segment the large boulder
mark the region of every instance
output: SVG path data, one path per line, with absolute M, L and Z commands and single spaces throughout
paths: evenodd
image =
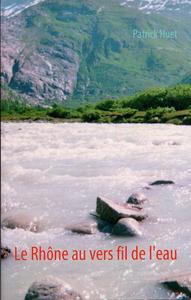
M 168 277 L 163 280 L 162 279 L 162 284 L 166 287 L 172 291 L 176 293 L 182 293 L 187 296 L 190 297 L 191 297 L 191 273 L 184 275 L 172 276 Z
M 141 230 L 140 229 L 139 224 L 135 219 L 131 218 L 121 218 L 113 227 L 112 233 L 113 235 L 124 236 L 141 236 L 142 234 Z
M 127 208 L 123 205 L 118 204 L 110 200 L 103 197 L 98 197 L 97 200 L 96 212 L 99 216 L 102 219 L 107 221 L 111 223 L 116 223 L 119 219 L 124 218 L 128 218 L 128 217 L 136 219 L 137 221 L 141 221 L 146 218 L 146 215 L 141 211 L 137 209 L 133 208 Z
M 164 185 L 175 184 L 173 181 L 169 180 L 157 180 L 149 184 L 152 186 L 157 185 Z
M 36 300 L 82 300 L 82 298 L 80 294 L 79 294 L 71 288 L 72 287 L 60 279 L 53 277 L 46 277 L 46 278 L 40 281 L 36 282 L 33 283 L 29 289 L 25 297 L 25 300 L 31 300 L 35 299 Z
M 147 200 L 146 196 L 144 194 L 140 193 L 133 193 L 128 199 L 126 203 L 128 203 L 136 205 L 140 205 Z
M 11 229 L 19 228 L 33 232 L 41 232 L 43 229 L 43 224 L 35 217 L 25 214 L 18 214 L 14 215 L 11 215 L 2 220 L 2 227 L 8 228 Z
M 93 234 L 97 232 L 97 223 L 92 221 L 93 222 L 85 222 L 73 224 L 70 225 L 65 227 L 65 229 L 70 231 L 74 233 L 81 234 Z
M 8 247 L 2 247 L 1 245 L 1 259 L 5 259 L 6 258 L 10 255 L 11 251 Z

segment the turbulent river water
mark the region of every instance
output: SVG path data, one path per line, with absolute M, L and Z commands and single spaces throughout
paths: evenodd
M 47 275 L 52 275 L 63 279 L 83 295 L 84 299 L 96 300 L 100 299 L 104 300 L 149 299 L 168 299 L 169 293 L 156 283 L 165 275 L 190 272 L 191 262 L 191 183 L 190 179 L 191 171 L 191 131 L 189 126 L 160 125 L 66 124 L 34 123 L 2 123 L 2 218 L 22 212 L 41 218 L 46 228 L 40 233 L 34 233 L 20 229 L 2 229 L 2 243 L 12 248 L 16 246 L 20 249 L 30 249 L 31 245 L 40 245 L 45 248 L 51 246 L 55 249 L 110 249 L 114 249 L 119 245 L 125 245 L 132 249 L 137 245 L 142 248 L 147 250 L 150 245 L 155 245 L 160 249 L 177 249 L 178 257 L 176 261 L 161 261 L 144 259 L 144 261 L 101 261 L 93 262 L 89 260 L 80 262 L 60 261 L 33 262 L 29 261 L 15 261 L 13 256 L 2 262 L 2 300 L 14 300 L 23 299 L 26 292 L 31 283 Z M 145 209 L 149 217 L 141 226 L 144 235 L 139 238 L 118 238 L 101 233 L 86 236 L 73 234 L 63 229 L 66 225 L 90 218 L 89 213 L 95 210 L 97 196 L 102 195 L 119 202 L 125 202 L 130 194 L 139 191 L 145 194 L 149 199 L 145 204 Z M 154 186 L 150 189 L 146 188 L 151 181 L 162 179 L 172 180 L 177 184 L 165 186 Z

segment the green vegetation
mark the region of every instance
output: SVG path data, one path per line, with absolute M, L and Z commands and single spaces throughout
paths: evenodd
M 1 120 L 11 121 L 15 120 L 16 121 L 29 120 L 33 121 L 44 120 L 51 120 L 51 119 L 47 114 L 47 110 L 39 106 L 29 106 L 24 103 L 18 102 L 17 100 L 15 101 L 7 100 L 3 100 L 1 103 Z
M 53 1 L 45 1 L 38 5 L 30 8 L 30 15 L 28 11 L 25 17 L 26 27 L 23 36 L 27 49 L 39 48 L 46 53 L 51 53 L 51 57 L 57 58 L 58 53 L 56 49 L 62 49 L 63 46 L 67 47 L 67 53 L 64 53 L 62 58 L 67 59 L 67 54 L 78 56 L 80 64 L 77 76 L 77 83 L 71 101 L 74 105 L 90 101 L 95 103 L 98 99 L 102 99 L 130 95 L 148 88 L 149 87 L 172 85 L 178 82 L 188 73 L 191 68 L 190 44 L 190 37 L 187 24 L 157 15 L 147 15 L 134 9 L 119 5 L 119 1 L 113 0 L 99 0 L 95 1 L 79 0 L 72 0 L 68 1 L 58 0 Z M 139 39 L 133 38 L 133 29 L 151 32 L 157 29 L 168 31 L 170 32 L 176 30 L 178 34 L 177 40 L 165 39 Z
M 107 99 L 94 104 L 85 105 L 78 108 L 67 108 L 60 104 L 55 104 L 51 107 L 42 107 L 35 105 L 28 105 L 24 99 L 20 100 L 12 100 L 9 93 L 4 93 L 4 94 L 1 104 L 2 120 L 31 120 L 66 121 L 74 121 L 102 123 L 170 123 L 180 125 L 191 125 L 191 85 L 178 85 L 168 88 L 159 88 L 151 89 L 133 96 L 129 96 L 125 98 L 118 99 Z
M 42 120 L 48 120 L 52 119 L 47 115 L 48 110 L 38 105 L 29 105 L 26 99 L 9 88 L 5 85 L 4 84 L 1 88 L 1 120 L 7 120 L 5 121 L 14 120 L 29 120 L 33 121 Z

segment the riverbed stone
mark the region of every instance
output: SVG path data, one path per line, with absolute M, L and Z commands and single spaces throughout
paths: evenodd
M 19 214 L 11 215 L 2 220 L 2 227 L 4 228 L 14 229 L 18 228 L 23 229 L 27 231 L 36 232 L 41 232 L 43 229 L 43 224 L 36 218 L 26 214 L 21 213 L 23 214 Z
M 181 293 L 176 296 L 176 300 L 190 300 L 190 297 L 185 295 L 186 294 Z
M 90 214 L 93 219 L 96 220 L 97 226 L 98 231 L 100 232 L 107 233 L 111 234 L 113 228 L 113 224 L 111 224 L 111 223 L 100 218 L 100 216 L 95 212 L 91 212 Z
M 1 259 L 5 259 L 11 254 L 11 250 L 7 247 L 5 247 L 1 246 Z
M 162 284 L 170 290 L 176 293 L 182 293 L 187 296 L 190 297 L 191 297 L 191 273 L 189 273 L 189 274 L 173 276 L 170 276 L 162 280 Z
M 107 221 L 111 223 L 116 223 L 119 219 L 124 218 L 130 217 L 136 219 L 137 221 L 141 221 L 146 218 L 146 216 L 143 212 L 138 210 L 139 209 L 127 208 L 123 205 L 118 204 L 104 197 L 97 197 L 96 213 L 98 214 L 100 218 Z
M 175 182 L 171 180 L 157 180 L 149 184 L 152 186 L 157 185 L 166 185 L 175 184 Z
M 34 300 L 32 299 L 39 300 L 82 300 L 82 296 L 80 294 L 73 290 L 71 286 L 63 281 L 61 279 L 50 276 L 49 276 L 45 278 L 32 284 L 27 293 L 24 300 Z
M 112 233 L 113 235 L 122 236 L 141 236 L 142 234 L 139 224 L 135 219 L 131 218 L 121 218 L 113 227 Z
M 92 221 L 93 222 L 83 222 L 69 225 L 65 227 L 65 229 L 70 231 L 74 233 L 81 234 L 95 234 L 97 231 L 97 223 Z
M 126 203 L 128 203 L 136 205 L 140 205 L 144 203 L 147 199 L 147 198 L 144 194 L 140 193 L 133 193 L 128 199 Z

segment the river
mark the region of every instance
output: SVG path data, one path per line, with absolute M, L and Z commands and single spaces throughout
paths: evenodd
M 157 284 L 161 277 L 174 273 L 185 273 L 190 271 L 191 261 L 191 179 L 191 131 L 189 126 L 160 125 L 102 124 L 76 124 L 26 123 L 2 123 L 2 218 L 19 213 L 31 214 L 41 219 L 45 226 L 44 232 L 34 233 L 20 229 L 2 229 L 2 243 L 12 248 L 28 249 L 33 245 L 40 245 L 45 248 L 50 246 L 56 249 L 113 249 L 119 245 L 127 245 L 131 250 L 137 245 L 143 249 L 147 249 L 151 244 L 163 249 L 177 249 L 178 257 L 176 261 L 161 261 L 144 259 L 144 261 L 101 261 L 93 262 L 89 260 L 80 262 L 61 261 L 15 261 L 12 256 L 2 262 L 2 300 L 14 300 L 23 299 L 26 292 L 31 283 L 47 275 L 51 275 L 62 278 L 83 295 L 84 299 L 96 300 L 157 299 L 168 299 L 169 293 Z M 119 202 L 125 202 L 132 193 L 139 191 L 145 194 L 149 200 L 145 203 L 145 210 L 149 216 L 147 220 L 141 224 L 143 236 L 138 238 L 119 238 L 101 233 L 93 235 L 76 235 L 63 229 L 66 225 L 90 218 L 89 213 L 95 210 L 97 196 L 102 195 Z M 149 183 L 159 179 L 166 179 L 175 181 L 175 185 L 157 186 L 147 189 Z

